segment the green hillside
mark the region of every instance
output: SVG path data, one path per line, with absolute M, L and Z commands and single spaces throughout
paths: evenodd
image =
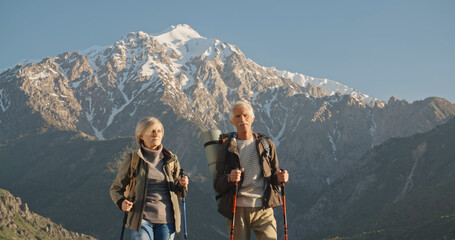
M 29 239 L 41 239 L 58 240 L 62 239 L 73 240 L 94 240 L 95 238 L 82 234 L 72 232 L 65 229 L 60 225 L 54 223 L 49 219 L 41 216 L 29 210 L 28 205 L 22 202 L 20 198 L 14 196 L 6 190 L 0 188 L 0 212 L 2 217 L 0 219 L 0 239 L 16 240 Z

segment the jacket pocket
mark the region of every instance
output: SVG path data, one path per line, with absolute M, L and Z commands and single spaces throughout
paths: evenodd
M 277 185 L 271 185 L 272 190 L 271 193 L 269 204 L 269 206 L 273 208 L 278 206 L 281 205 L 282 205 L 281 192 L 280 187 Z
M 233 195 L 232 190 L 229 190 L 222 195 L 221 199 L 218 204 L 218 212 L 224 216 L 225 217 L 232 220 L 232 215 L 233 217 L 232 211 Z

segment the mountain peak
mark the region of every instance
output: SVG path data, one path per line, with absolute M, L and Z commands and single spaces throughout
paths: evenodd
M 197 38 L 203 38 L 201 35 L 188 25 L 186 24 L 180 24 L 176 26 L 172 25 L 172 26 L 168 28 L 156 37 L 158 41 L 163 42 L 177 44 L 186 42 L 189 40 Z
M 131 32 L 125 37 L 121 40 L 125 40 L 133 38 L 141 39 L 145 38 L 156 37 L 160 42 L 173 43 L 175 44 L 179 42 L 185 42 L 192 39 L 197 38 L 204 38 L 200 34 L 188 25 L 186 24 L 179 24 L 175 26 L 173 25 L 162 31 L 158 33 L 149 34 L 143 31 Z

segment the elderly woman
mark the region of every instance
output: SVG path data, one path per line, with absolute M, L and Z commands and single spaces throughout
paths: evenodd
M 122 211 L 128 212 L 126 227 L 132 230 L 131 235 L 132 239 L 170 240 L 174 239 L 175 233 L 180 231 L 180 209 L 178 201 L 183 191 L 187 191 L 188 177 L 178 177 L 180 172 L 180 167 L 177 156 L 164 147 L 161 142 L 164 134 L 164 129 L 162 123 L 157 119 L 153 117 L 145 117 L 139 121 L 136 127 L 135 135 L 140 148 L 128 155 L 119 168 L 118 173 L 110 188 L 110 194 L 112 199 Z M 133 156 L 138 156 L 139 159 L 136 172 L 135 195 L 134 199 L 130 199 L 125 197 L 126 186 L 130 183 L 129 173 Z

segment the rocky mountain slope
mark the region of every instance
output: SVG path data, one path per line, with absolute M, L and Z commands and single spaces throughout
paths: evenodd
M 129 34 L 111 46 L 103 48 L 94 48 L 81 52 L 67 52 L 40 62 L 17 66 L 0 74 L 0 98 L 2 113 L 0 117 L 0 142 L 4 143 L 23 134 L 32 133 L 48 127 L 80 131 L 104 139 L 133 135 L 135 125 L 142 116 L 151 115 L 157 116 L 166 123 L 167 136 L 187 141 L 199 135 L 201 130 L 216 128 L 226 131 L 234 130 L 228 119 L 228 113 L 233 103 L 242 98 L 251 101 L 256 111 L 255 130 L 269 135 L 276 143 L 285 167 L 301 171 L 308 177 L 296 179 L 314 193 L 329 185 L 355 164 L 356 159 L 374 146 L 392 137 L 410 136 L 415 133 L 427 131 L 455 115 L 455 105 L 441 98 L 430 98 L 412 103 L 392 98 L 386 104 L 334 81 L 319 79 L 260 66 L 246 57 L 238 47 L 218 40 L 204 38 L 187 25 L 179 25 L 154 37 L 141 31 Z M 186 154 L 191 149 L 179 144 L 174 145 Z M 192 156 L 182 154 L 183 158 Z
M 0 222 L 0 239 L 31 239 L 53 239 L 60 240 L 58 239 L 90 240 L 96 238 L 86 235 L 68 231 L 61 226 L 54 223 L 49 219 L 30 211 L 27 203 L 23 203 L 19 197 L 15 197 L 9 192 L 3 189 L 0 189 L 0 211 L 1 215 Z
M 398 138 L 392 139 L 376 147 L 363 156 L 360 161 L 361 165 L 349 174 L 333 184 L 329 190 L 319 198 L 309 211 L 301 213 L 297 220 L 301 236 L 307 236 L 311 239 L 319 239 L 338 236 L 344 237 L 351 236 L 362 236 L 362 238 L 345 238 L 349 239 L 451 239 L 455 238 L 455 160 L 455 119 L 451 119 L 448 123 L 437 127 L 429 132 L 405 138 Z

